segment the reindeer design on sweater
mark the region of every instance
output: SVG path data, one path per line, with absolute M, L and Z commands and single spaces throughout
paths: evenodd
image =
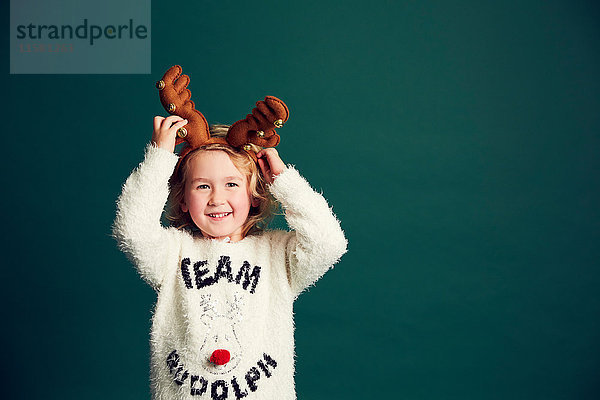
M 242 310 L 244 303 L 244 299 L 240 294 L 235 293 L 232 301 L 227 300 L 224 309 L 224 313 L 219 313 L 219 299 L 212 298 L 211 294 L 201 294 L 200 307 L 202 314 L 199 318 L 206 327 L 206 334 L 199 352 L 202 359 L 206 360 L 203 365 L 206 370 L 214 374 L 225 374 L 236 368 L 242 357 L 242 348 L 238 337 L 236 333 L 236 325 L 243 320 L 243 315 Z

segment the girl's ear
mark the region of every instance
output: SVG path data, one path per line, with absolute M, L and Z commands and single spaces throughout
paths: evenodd
M 185 203 L 186 202 L 181 202 L 180 205 L 181 210 L 184 212 L 188 212 L 189 210 L 189 209 Z
M 255 207 L 259 207 L 260 203 L 260 199 L 256 198 L 252 198 L 251 205 L 251 206 L 257 208 Z

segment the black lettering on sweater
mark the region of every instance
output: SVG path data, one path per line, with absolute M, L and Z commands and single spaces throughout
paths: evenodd
M 231 381 L 232 386 L 234 390 L 234 393 L 236 397 L 236 400 L 239 400 L 248 395 L 248 391 L 246 390 L 240 391 L 240 388 L 236 377 L 233 377 L 233 379 Z
M 264 353 L 263 355 L 264 359 L 266 362 L 266 366 L 262 359 L 258 361 L 257 364 L 265 374 L 267 378 L 271 376 L 272 375 L 271 371 L 267 368 L 267 364 L 268 365 L 274 368 L 273 369 L 277 367 L 277 364 L 274 359 L 271 358 L 268 354 Z
M 175 383 L 180 386 L 184 385 L 189 375 L 190 395 L 195 396 L 201 396 L 206 393 L 210 383 L 210 395 L 212 400 L 226 400 L 233 397 L 229 395 L 229 387 L 227 381 L 223 380 L 217 380 L 210 382 L 202 376 L 198 375 L 190 375 L 188 371 L 182 363 L 175 349 L 167 356 L 166 363 Z M 263 353 L 263 359 L 258 360 L 257 364 L 264 373 L 266 378 L 271 377 L 274 369 L 277 367 L 277 363 L 269 354 Z M 257 383 L 261 377 L 259 369 L 253 366 L 246 373 L 244 379 L 251 392 L 256 392 L 259 388 Z M 240 400 L 248 395 L 248 390 L 241 388 L 236 376 L 231 379 L 231 386 L 236 400 Z
M 245 377 L 246 383 L 247 381 L 248 386 L 252 392 L 255 392 L 258 388 L 255 382 L 259 379 L 260 379 L 260 374 L 259 370 L 255 367 L 253 367 L 246 373 Z
M 228 389 L 227 383 L 223 380 L 217 380 L 211 384 L 211 398 L 214 400 L 223 400 L 227 399 Z
M 196 375 L 192 375 L 190 379 L 190 383 L 191 389 L 190 394 L 192 395 L 196 395 L 200 396 L 204 394 L 207 390 L 208 382 L 206 379 L 201 376 Z M 199 382 L 199 389 L 196 385 L 195 387 L 196 382 Z
M 176 351 L 177 350 L 173 350 L 168 356 L 166 362 L 166 363 L 169 368 L 169 372 L 172 374 L 179 364 L 180 361 L 179 356 Z
M 213 275 L 209 275 L 208 261 L 204 260 L 196 261 L 193 265 L 193 273 L 190 269 L 190 258 L 183 258 L 181 261 L 181 275 L 186 288 L 193 289 L 195 284 L 195 289 L 202 289 L 217 283 L 221 280 L 240 285 L 251 294 L 255 293 L 257 287 L 260 280 L 261 266 L 254 266 L 251 271 L 251 265 L 248 261 L 244 261 L 236 274 L 235 279 L 232 271 L 231 260 L 229 256 L 221 256 L 218 261 L 217 266 Z
M 221 256 L 218 262 L 218 265 L 215 274 L 215 279 L 226 278 L 228 282 L 233 282 L 233 278 L 232 274 L 230 257 L 226 256 Z
M 242 284 L 243 289 L 246 291 L 252 278 L 252 285 L 249 293 L 254 293 L 260 277 L 260 272 L 261 268 L 259 266 L 255 266 L 251 274 L 249 275 L 250 264 L 245 260 L 236 277 L 236 283 L 239 284 L 244 273 L 244 280 Z
M 194 269 L 196 288 L 200 289 L 206 286 L 209 286 L 215 283 L 213 277 L 206 278 L 205 280 L 201 278 L 209 272 L 208 268 L 200 269 L 200 268 L 206 265 L 208 261 L 199 261 L 194 264 Z
M 190 260 L 189 258 L 183 258 L 181 262 L 181 266 L 182 276 L 187 289 L 191 289 L 192 287 L 192 283 L 189 270 Z
M 183 366 L 179 366 L 174 376 L 174 381 L 179 385 L 183 385 L 183 384 L 188 376 L 189 374 L 189 372 L 187 370 L 183 371 Z

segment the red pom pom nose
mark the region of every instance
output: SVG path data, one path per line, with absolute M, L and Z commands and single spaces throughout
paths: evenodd
M 230 360 L 230 353 L 228 350 L 222 349 L 218 349 L 214 351 L 213 352 L 209 360 L 213 363 L 217 365 L 223 365 L 229 362 Z

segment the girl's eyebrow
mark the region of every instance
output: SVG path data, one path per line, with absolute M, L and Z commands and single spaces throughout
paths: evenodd
M 228 180 L 226 181 L 232 180 L 236 180 L 240 181 L 244 180 L 241 177 L 237 176 L 226 176 L 228 177 L 224 177 L 223 180 Z M 200 177 L 193 179 L 191 182 L 193 183 L 197 181 L 206 181 L 206 182 L 210 181 L 210 179 L 202 177 Z
M 198 181 L 208 181 L 208 179 L 201 177 L 197 177 L 199 178 L 196 178 L 191 181 L 192 183 Z

